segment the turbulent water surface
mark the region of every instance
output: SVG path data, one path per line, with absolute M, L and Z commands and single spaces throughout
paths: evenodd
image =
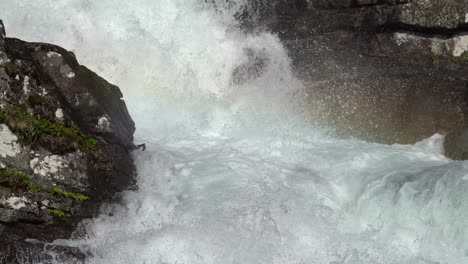
M 448 160 L 440 154 L 440 137 L 436 136 L 413 146 L 390 146 L 338 139 L 315 125 L 302 101 L 303 88 L 292 72 L 287 54 L 276 36 L 265 32 L 243 33 L 237 25 L 236 14 L 246 9 L 247 0 L 230 1 L 216 0 L 217 9 L 201 0 L 136 0 L 128 1 L 98 0 L 0 0 L 0 11 L 10 35 L 32 41 L 52 42 L 74 51 L 81 62 L 121 87 L 137 127 L 137 142 L 146 142 L 148 150 L 135 154 L 139 174 L 138 191 L 126 193 L 123 205 L 113 208 L 112 216 L 104 215 L 87 223 L 87 238 L 65 242 L 78 245 L 89 254 L 88 263 L 169 263 L 173 264 L 220 263 L 401 264 L 468 264 L 468 163 Z M 250 72 L 239 83 L 233 75 L 239 68 Z

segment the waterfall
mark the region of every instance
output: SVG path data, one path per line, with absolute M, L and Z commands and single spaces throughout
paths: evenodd
M 138 171 L 138 190 L 125 193 L 123 203 L 104 209 L 101 216 L 84 222 L 86 237 L 59 243 L 77 246 L 89 254 L 88 263 L 160 263 L 213 264 L 225 263 L 390 264 L 468 264 L 468 162 L 450 161 L 441 154 L 441 137 L 437 135 L 415 145 L 383 145 L 336 138 L 327 129 L 313 124 L 304 97 L 305 89 L 292 70 L 287 53 L 276 35 L 263 31 L 244 32 L 239 26 L 238 15 L 249 8 L 247 0 L 226 1 L 174 0 L 93 1 L 89 0 L 1 0 L 0 16 L 4 21 L 9 35 L 27 40 L 55 43 L 75 52 L 78 60 L 121 88 L 137 127 L 136 141 L 146 143 L 147 151 L 134 153 Z

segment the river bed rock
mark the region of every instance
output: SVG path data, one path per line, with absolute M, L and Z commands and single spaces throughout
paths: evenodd
M 49 263 L 52 259 L 82 261 L 83 254 L 74 249 L 48 244 L 54 240 L 69 238 L 81 220 L 95 216 L 103 203 L 118 202 L 118 192 L 134 188 L 135 168 L 131 154 L 135 147 L 133 143 L 134 123 L 129 115 L 120 90 L 77 62 L 74 54 L 58 46 L 41 43 L 31 43 L 6 37 L 3 25 L 0 20 L 0 263 L 29 263 L 36 260 Z
M 271 16 L 263 19 L 263 27 L 277 34 L 282 40 L 290 55 L 296 73 L 305 85 L 312 113 L 312 121 L 335 130 L 338 135 L 345 137 L 353 137 L 379 143 L 414 143 L 437 133 L 447 134 L 464 118 L 466 105 L 463 99 L 468 86 L 468 2 L 464 0 L 359 0 L 355 1 L 343 0 L 309 0 L 308 10 L 289 16 Z

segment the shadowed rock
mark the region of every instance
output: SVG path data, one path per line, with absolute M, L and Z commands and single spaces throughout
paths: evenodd
M 135 168 L 130 152 L 136 148 L 133 143 L 134 123 L 129 115 L 120 90 L 77 62 L 74 54 L 57 46 L 43 43 L 31 43 L 5 37 L 3 25 L 0 20 L 0 132 L 2 136 L 0 143 L 0 263 L 20 263 L 60 261 L 80 262 L 85 257 L 78 250 L 59 246 L 51 246 L 47 243 L 57 239 L 68 239 L 81 220 L 95 216 L 101 204 L 119 201 L 118 192 L 134 188 Z

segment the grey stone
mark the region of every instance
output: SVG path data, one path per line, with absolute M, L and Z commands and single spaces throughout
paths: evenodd
M 263 26 L 278 34 L 283 41 L 292 60 L 295 72 L 305 82 L 305 92 L 308 96 L 308 107 L 312 110 L 310 121 L 322 126 L 331 127 L 342 137 L 355 137 L 370 141 L 384 143 L 413 143 L 438 133 L 446 133 L 464 118 L 466 105 L 463 100 L 463 95 L 467 89 L 467 81 L 468 63 L 464 62 L 468 52 L 467 24 L 465 20 L 467 2 L 463 0 L 451 1 L 373 1 L 331 1 L 311 0 L 309 11 L 286 19 L 278 16 L 272 16 L 263 20 Z
M 119 192 L 134 188 L 135 168 L 131 154 L 135 147 L 133 143 L 134 123 L 129 114 L 118 87 L 109 83 L 77 62 L 74 54 L 57 46 L 41 43 L 30 43 L 4 36 L 2 26 L 0 33 L 0 105 L 6 112 L 1 121 L 2 133 L 11 141 L 0 144 L 0 262 L 13 263 L 36 260 L 50 261 L 54 256 L 63 256 L 79 262 L 85 257 L 77 250 L 64 247 L 56 247 L 51 254 L 41 245 L 24 242 L 28 239 L 46 242 L 69 238 L 82 220 L 95 216 L 103 203 L 118 202 L 120 198 Z M 41 139 L 34 139 L 30 134 L 22 135 L 21 133 L 46 126 L 53 123 L 57 131 L 43 135 Z M 33 122 L 21 120 L 25 116 L 35 119 Z
M 4 39 L 6 35 L 6 33 L 4 25 L 2 20 L 0 20 L 0 39 Z
M 399 21 L 402 23 L 424 27 L 432 27 L 453 29 L 468 23 L 468 1 L 464 0 L 433 0 L 429 1 L 425 0 L 413 0 L 402 6 L 399 11 Z

